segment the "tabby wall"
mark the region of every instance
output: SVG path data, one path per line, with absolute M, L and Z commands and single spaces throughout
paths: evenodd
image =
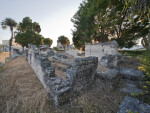
M 117 55 L 118 53 L 118 45 L 116 41 L 110 41 L 112 42 L 100 43 L 90 44 L 86 44 L 85 49 L 85 57 L 93 56 L 98 57 L 99 62 L 100 60 L 103 56 L 110 54 L 111 55 Z
M 55 106 L 58 106 L 65 101 L 70 99 L 72 94 L 79 93 L 82 89 L 86 89 L 87 86 L 91 84 L 94 80 L 96 74 L 96 70 L 98 65 L 98 58 L 96 57 L 78 58 L 75 59 L 72 63 L 71 67 L 68 68 L 65 75 L 65 80 L 64 80 L 55 74 L 55 69 L 51 66 L 51 62 L 47 59 L 49 58 L 48 54 L 41 54 L 43 53 L 42 49 L 40 49 L 33 45 L 30 45 L 28 50 L 26 51 L 25 51 L 24 55 L 28 61 L 35 73 L 47 91 L 50 99 Z M 51 51 L 47 49 L 46 52 L 44 48 L 44 53 L 48 53 Z M 65 97 L 68 96 L 67 98 Z

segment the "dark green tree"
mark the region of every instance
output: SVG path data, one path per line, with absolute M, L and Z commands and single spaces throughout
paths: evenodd
M 18 32 L 15 37 L 15 42 L 16 42 L 22 46 L 24 51 L 24 47 L 28 47 L 28 44 L 32 43 L 33 44 L 37 46 L 37 47 L 42 44 L 43 39 L 42 35 L 40 35 L 32 31 L 26 31 L 28 32 L 24 32 L 22 33 Z
M 65 52 L 65 50 L 66 44 L 67 46 L 71 43 L 70 42 L 68 38 L 64 36 L 60 36 L 60 38 L 59 36 L 57 42 L 62 44 L 62 45 L 64 49 Z
M 73 30 L 73 36 L 74 44 L 82 47 L 83 45 L 81 44 L 89 43 L 93 40 L 101 42 L 107 42 L 108 40 L 108 36 L 114 37 L 115 36 L 118 38 L 120 38 L 121 33 L 121 27 L 125 16 L 122 16 L 122 19 L 121 17 L 122 9 L 120 8 L 123 8 L 122 2 L 118 0 L 106 0 L 108 1 L 100 0 L 95 0 L 93 1 L 87 0 L 87 2 L 83 2 L 80 6 L 79 9 L 71 21 L 74 23 L 75 30 Z M 118 11 L 118 13 L 115 13 L 115 11 Z M 78 40 L 78 41 L 74 41 L 76 40 Z
M 29 18 L 31 17 L 25 17 L 24 19 L 23 17 L 22 23 L 21 21 L 17 27 L 18 31 L 21 32 L 32 31 L 33 26 L 32 19 Z
M 141 43 L 143 46 L 144 47 L 149 51 L 150 51 L 150 26 L 149 22 L 150 22 L 148 17 L 145 15 L 147 14 L 143 15 L 143 17 L 142 19 L 140 15 L 138 18 L 137 16 L 137 21 L 133 23 L 137 23 L 133 25 L 131 29 L 133 30 L 131 30 L 132 32 L 133 35 L 134 33 L 134 37 L 132 38 L 136 39 L 140 39 L 141 37 Z M 141 18 L 140 20 L 139 18 L 140 18 Z
M 27 17 L 23 18 L 22 22 L 20 22 L 17 29 L 18 31 L 16 34 L 15 39 L 16 39 L 15 41 L 21 45 L 22 45 L 23 49 L 23 51 L 25 46 L 27 47 L 29 43 L 31 43 L 37 46 L 42 45 L 43 43 L 44 38 L 43 36 L 39 34 L 41 30 L 40 26 L 37 22 L 33 22 L 32 24 L 32 19 L 29 18 L 31 17 Z
M 15 38 L 15 42 L 16 42 L 22 46 L 24 52 L 24 48 L 25 46 L 28 47 L 28 45 L 30 38 L 29 40 L 29 36 L 28 32 L 22 33 L 20 33 L 20 32 L 16 34 Z
M 11 49 L 13 36 L 13 30 L 17 25 L 17 23 L 15 22 L 16 21 L 10 18 L 7 18 L 1 22 L 2 28 L 5 29 L 8 27 L 10 28 L 11 33 L 11 37 L 9 41 L 9 46 L 10 58 L 11 56 Z
M 82 47 L 87 43 L 91 43 L 93 39 L 94 40 L 100 42 L 104 42 L 108 41 L 108 37 L 109 37 L 116 40 L 119 43 L 120 47 L 125 47 L 123 46 L 130 47 L 137 43 L 135 43 L 136 41 L 135 34 L 136 33 L 132 34 L 134 30 L 133 27 L 133 21 L 135 21 L 135 18 L 132 19 L 134 19 L 132 22 L 128 16 L 132 14 L 131 13 L 130 8 L 133 6 L 125 8 L 126 7 L 124 2 L 121 0 L 88 0 L 86 1 L 85 1 L 81 4 L 80 5 L 79 9 L 71 20 L 74 24 L 75 29 L 73 31 L 73 39 L 74 45 L 78 48 Z M 130 31 L 127 29 L 131 28 Z
M 41 31 L 41 29 L 39 23 L 35 22 L 33 24 L 33 31 L 39 34 Z
M 148 16 L 148 20 L 150 18 L 148 13 L 146 14 L 144 13 L 148 11 L 149 13 L 150 9 L 150 0 L 123 0 L 124 4 L 124 6 L 123 11 L 127 11 L 126 10 L 130 13 L 128 13 L 128 17 L 133 23 L 134 16 L 140 15 L 139 16 L 139 18 L 140 20 L 143 15 L 144 14 L 146 16 Z
M 132 37 L 132 39 L 137 40 L 135 39 L 140 39 L 141 37 L 141 43 L 146 49 L 150 51 L 150 26 L 149 22 L 150 18 L 150 1 L 148 0 L 131 0 L 133 1 L 128 0 L 124 0 L 124 11 L 128 11 L 129 12 L 128 15 L 128 19 L 130 20 L 131 24 L 130 24 L 126 33 L 126 35 L 129 34 L 133 34 L 127 37 L 133 36 Z
M 43 42 L 44 42 L 44 44 L 49 46 L 50 48 L 53 42 L 53 40 L 49 38 L 45 38 Z

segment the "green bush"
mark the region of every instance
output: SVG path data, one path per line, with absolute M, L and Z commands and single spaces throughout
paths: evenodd
M 145 93 L 149 93 L 150 95 L 150 52 L 148 51 L 146 51 L 142 56 L 140 59 L 141 63 L 141 67 L 140 65 L 139 70 L 143 71 L 144 75 L 144 82 L 145 80 L 144 88 L 146 89 Z
M 52 47 L 57 51 L 58 51 L 60 50 L 56 47 Z

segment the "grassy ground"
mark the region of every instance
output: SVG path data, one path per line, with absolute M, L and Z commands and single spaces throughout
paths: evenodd
M 49 101 L 45 90 L 44 90 L 42 85 L 29 65 L 26 60 L 22 57 L 19 57 L 9 62 L 4 66 L 2 71 L 0 73 L 0 113 L 116 113 L 119 105 L 123 98 L 123 95 L 117 91 L 113 91 L 109 84 L 105 84 L 107 83 L 97 80 L 93 87 L 94 87 L 94 89 L 87 92 L 82 92 L 76 99 L 72 100 L 69 104 L 65 105 L 61 108 L 53 109 Z
M 49 111 L 50 111 L 50 107 L 48 101 L 47 95 L 39 81 L 33 71 L 30 67 L 29 65 L 23 57 L 20 57 L 13 60 L 8 63 L 3 67 L 3 71 L 0 74 L 0 113 L 14 113 L 21 112 L 28 113 L 39 112 L 43 113 Z

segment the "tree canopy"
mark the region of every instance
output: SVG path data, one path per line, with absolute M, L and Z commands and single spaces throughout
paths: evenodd
M 5 18 L 1 23 L 3 29 L 7 29 L 5 28 L 10 27 L 11 32 L 12 31 L 14 27 L 18 26 L 17 25 L 17 23 L 15 22 L 16 21 L 10 18 Z
M 147 24 L 143 22 L 140 23 L 140 27 L 136 25 L 142 19 L 142 15 L 149 15 L 149 13 L 146 9 L 144 14 L 140 13 L 140 15 L 135 11 L 134 17 L 131 22 L 131 18 L 129 18 L 129 15 L 131 15 L 131 7 L 135 5 L 131 4 L 127 4 L 131 6 L 129 7 L 128 7 L 125 1 L 127 1 L 127 0 L 122 1 L 123 0 L 88 0 L 82 2 L 78 10 L 71 20 L 74 24 L 75 29 L 71 31 L 73 31 L 73 40 L 75 47 L 79 48 L 84 46 L 86 43 L 90 43 L 93 41 L 92 40 L 100 42 L 105 42 L 109 40 L 109 36 L 111 39 L 115 39 L 119 44 L 120 47 L 130 47 L 135 44 L 136 44 L 137 37 L 137 30 L 135 30 L 135 26 L 142 30 L 138 32 L 142 32 L 142 36 L 149 34 L 147 33 L 149 32 L 145 32 L 145 28 L 141 27 L 142 26 Z M 148 19 L 144 19 L 145 22 Z M 131 1 L 132 0 L 128 0 L 129 1 Z
M 33 24 L 33 31 L 39 34 L 41 31 L 41 29 L 39 23 L 35 22 Z
M 32 31 L 26 31 L 28 32 L 25 32 L 21 33 L 19 31 L 15 37 L 15 41 L 19 44 L 23 46 L 21 47 L 26 47 L 24 46 L 28 47 L 28 44 L 32 43 L 33 44 L 37 46 L 41 45 L 42 43 L 43 38 L 42 35 L 40 35 Z
M 24 18 L 23 18 L 22 22 L 20 22 L 17 28 L 18 32 L 16 34 L 15 39 L 16 39 L 15 41 L 21 45 L 22 45 L 23 49 L 26 45 L 26 48 L 30 42 L 31 43 L 37 46 L 41 45 L 42 43 L 43 45 L 43 41 L 44 37 L 38 33 L 42 32 L 41 31 L 41 29 L 39 23 L 35 22 L 32 22 L 32 18 L 31 20 L 30 17 L 26 17 Z
M 23 17 L 22 23 L 21 21 L 17 27 L 17 30 L 20 32 L 32 31 L 33 26 L 32 28 L 33 22 L 32 24 L 32 19 L 29 18 L 31 17 L 25 17 L 24 19 Z
M 67 46 L 71 43 L 70 42 L 68 38 L 64 36 L 60 36 L 60 38 L 59 36 L 57 42 L 62 44 L 62 45 L 65 51 L 66 44 Z
M 128 29 L 126 34 L 132 34 L 133 39 L 137 39 L 142 38 L 141 43 L 146 49 L 150 51 L 150 1 L 148 0 L 131 0 L 133 1 L 128 0 L 124 0 L 125 5 L 124 7 L 124 11 L 128 10 L 126 11 L 130 12 L 128 14 L 128 18 L 130 19 L 131 23 Z
M 17 23 L 15 22 L 16 21 L 10 18 L 5 18 L 7 19 L 4 19 L 1 23 L 2 28 L 5 29 L 8 27 L 10 28 L 11 33 L 11 37 L 9 42 L 9 46 L 10 58 L 11 56 L 11 49 L 13 36 L 13 27 L 14 29 L 17 25 Z
M 53 40 L 49 38 L 45 38 L 43 41 L 46 46 L 47 44 L 50 48 L 53 42 Z
M 124 4 L 124 10 L 123 8 L 124 11 L 129 10 L 127 11 L 131 13 L 128 13 L 129 15 L 128 14 L 129 20 L 130 18 L 132 22 L 135 15 L 139 15 L 139 17 L 140 15 L 139 20 L 141 16 L 142 17 L 143 14 L 145 14 L 145 12 L 150 11 L 150 1 L 148 0 L 123 0 Z M 148 18 L 150 18 L 148 13 L 145 15 L 148 16 Z

